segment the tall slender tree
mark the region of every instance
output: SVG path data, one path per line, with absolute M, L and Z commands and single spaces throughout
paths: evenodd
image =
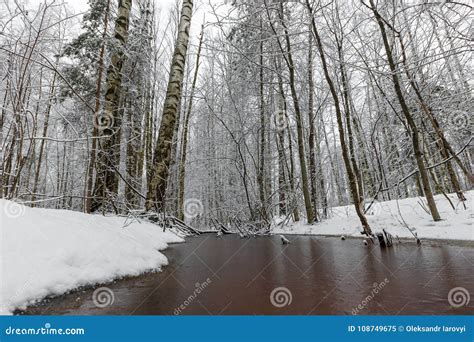
M 203 39 L 204 39 L 204 23 L 201 29 L 201 33 L 197 50 L 194 74 L 191 87 L 190 95 L 183 124 L 183 127 L 181 143 L 181 153 L 179 162 L 178 187 L 178 217 L 180 220 L 184 220 L 184 206 L 185 188 L 186 166 L 187 153 L 189 129 L 189 125 L 192 112 L 195 92 L 199 71 L 200 62 Z
M 122 69 L 125 58 L 125 52 L 128 36 L 130 13 L 132 5 L 132 0 L 119 0 L 118 5 L 117 16 L 115 22 L 114 36 L 116 43 L 112 52 L 110 64 L 107 70 L 105 100 L 103 112 L 94 116 L 94 123 L 98 128 L 100 132 L 99 148 L 96 169 L 97 169 L 94 193 L 94 199 L 91 205 L 91 211 L 95 211 L 106 204 L 108 200 L 112 200 L 112 205 L 116 194 L 118 176 L 117 173 L 120 157 L 120 147 L 118 143 L 120 140 L 122 117 L 119 108 L 121 96 L 122 74 Z
M 177 38 L 171 64 L 170 72 L 167 90 L 163 108 L 163 114 L 159 130 L 159 134 L 155 150 L 151 180 L 148 186 L 146 205 L 147 210 L 155 209 L 160 211 L 164 210 L 166 189 L 167 185 L 171 160 L 171 151 L 177 120 L 179 106 L 181 98 L 182 88 L 189 37 L 189 31 L 191 23 L 193 4 L 193 0 L 183 0 Z
M 101 102 L 100 100 L 102 89 L 102 83 L 104 67 L 105 43 L 105 39 L 107 35 L 109 19 L 110 5 L 111 0 L 107 0 L 105 11 L 103 15 L 103 27 L 102 40 L 100 48 L 99 55 L 97 62 L 97 73 L 95 97 L 94 114 L 94 121 L 99 114 Z M 93 140 L 92 141 L 86 175 L 86 184 L 84 206 L 84 212 L 89 213 L 91 210 L 93 188 L 94 172 L 97 155 L 97 139 L 94 138 L 99 134 L 98 125 L 93 124 L 92 133 Z
M 411 133 L 413 149 L 425 197 L 426 197 L 433 221 L 439 221 L 441 218 L 437 208 L 431 188 L 427 170 L 423 158 L 423 152 L 420 144 L 421 142 L 418 128 L 407 104 L 401 86 L 397 67 L 394 59 L 393 50 L 389 41 L 386 29 L 386 22 L 381 15 L 374 4 L 373 0 L 369 0 L 370 7 L 375 17 L 380 30 L 387 59 L 390 68 L 392 80 L 396 95 L 402 110 L 404 116 L 408 124 Z
M 325 53 L 319 32 L 316 25 L 312 7 L 309 0 L 306 0 L 306 6 L 310 15 L 312 31 L 314 35 L 322 66 L 324 75 L 330 90 L 334 103 L 341 147 L 345 167 L 348 178 L 350 192 L 355 208 L 357 214 L 362 225 L 366 235 L 371 235 L 372 232 L 362 207 L 363 204 L 360 199 L 358 185 L 358 181 L 351 162 L 350 153 L 349 153 L 344 130 L 341 105 L 339 97 L 332 78 L 329 71 L 329 67 L 327 63 Z
M 304 141 L 303 119 L 301 113 L 300 102 L 296 88 L 296 74 L 289 32 L 288 28 L 285 22 L 283 4 L 279 2 L 279 6 L 277 11 L 278 23 L 282 26 L 285 45 L 280 41 L 276 27 L 272 22 L 272 17 L 268 8 L 266 5 L 267 14 L 272 30 L 276 36 L 277 42 L 283 56 L 289 72 L 289 84 L 296 118 L 297 132 L 298 154 L 300 167 L 303 196 L 305 206 L 307 221 L 311 225 L 314 221 L 314 212 L 311 201 L 311 196 L 309 188 L 308 170 L 306 160 Z

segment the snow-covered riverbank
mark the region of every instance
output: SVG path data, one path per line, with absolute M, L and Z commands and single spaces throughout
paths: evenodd
M 454 211 L 448 200 L 441 194 L 435 197 L 443 221 L 434 222 L 431 217 L 422 207 L 421 202 L 426 203 L 425 198 L 410 198 L 397 201 L 375 202 L 368 212 L 367 217 L 373 231 L 380 231 L 384 228 L 393 235 L 403 238 L 414 238 L 407 226 L 414 230 L 421 239 L 474 240 L 474 214 L 473 209 L 474 191 L 465 192 L 466 199 L 466 210 L 455 194 L 448 195 L 455 207 Z M 350 206 L 331 208 L 331 218 L 310 226 L 304 222 L 284 227 L 276 227 L 272 233 L 319 235 L 352 236 L 362 237 L 360 222 L 352 205 Z
M 65 210 L 52 210 L 31 208 L 6 200 L 0 200 L 0 314 L 9 314 L 15 309 L 50 295 L 57 295 L 81 286 L 107 282 L 120 277 L 139 274 L 147 271 L 158 270 L 169 261 L 159 250 L 167 249 L 168 243 L 184 242 L 181 238 L 169 232 L 164 232 L 158 226 L 148 223 L 128 222 L 123 218 L 91 215 Z

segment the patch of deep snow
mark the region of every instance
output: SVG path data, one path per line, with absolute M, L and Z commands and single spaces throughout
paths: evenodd
M 443 221 L 434 222 L 430 214 L 425 211 L 420 203 L 424 203 L 424 207 L 427 207 L 425 198 L 408 198 L 397 201 L 375 202 L 368 211 L 366 216 L 373 231 L 378 233 L 384 229 L 393 235 L 402 238 L 414 238 L 407 226 L 422 239 L 469 240 L 474 240 L 474 216 L 473 211 L 474 191 L 469 191 L 464 193 L 467 199 L 464 203 L 466 210 L 455 194 L 448 195 L 455 208 L 454 210 L 446 198 L 442 195 L 435 196 L 436 203 Z M 361 237 L 361 224 L 355 212 L 354 205 L 331 208 L 331 218 L 310 226 L 302 222 L 283 227 L 275 226 L 272 233 L 279 234 L 294 234 L 348 236 L 356 236 Z
M 142 222 L 127 222 L 124 218 L 85 214 L 73 211 L 31 208 L 6 200 L 0 200 L 0 314 L 9 314 L 14 310 L 50 295 L 58 295 L 81 286 L 107 282 L 124 276 L 137 275 L 147 271 L 158 270 L 169 261 L 160 251 L 168 247 L 168 243 L 176 243 L 185 241 L 171 232 L 163 232 L 161 228 L 153 224 Z

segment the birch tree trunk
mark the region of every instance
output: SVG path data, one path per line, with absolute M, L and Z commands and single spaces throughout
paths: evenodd
M 148 184 L 148 189 L 146 203 L 146 209 L 150 211 L 153 207 L 158 211 L 163 211 L 165 203 L 165 197 L 171 159 L 171 150 L 176 121 L 178 113 L 177 113 L 181 97 L 183 77 L 189 38 L 189 32 L 191 21 L 193 4 L 193 0 L 184 0 L 182 7 L 177 39 L 171 65 L 166 97 L 164 102 L 163 115 L 159 131 L 158 141 L 156 145 L 150 184 Z
M 115 31 L 114 38 L 120 46 L 116 46 L 111 56 L 111 61 L 107 71 L 105 101 L 103 113 L 95 116 L 94 122 L 100 132 L 99 148 L 97 162 L 97 173 L 94 192 L 94 198 L 90 208 L 92 212 L 97 210 L 105 204 L 106 198 L 110 199 L 111 195 L 115 193 L 117 181 L 117 174 L 116 170 L 121 156 L 117 156 L 115 143 L 120 140 L 121 128 L 121 121 L 119 107 L 121 98 L 122 70 L 125 58 L 125 48 L 127 43 L 130 13 L 132 5 L 132 0 L 119 0 L 117 16 L 115 23 Z
M 204 33 L 204 24 L 201 29 L 201 34 L 196 57 L 195 68 L 191 89 L 188 107 L 185 116 L 183 126 L 183 130 L 181 144 L 181 154 L 178 175 L 178 217 L 180 220 L 184 220 L 184 206 L 185 184 L 186 163 L 187 153 L 188 137 L 189 123 L 192 111 L 193 101 L 198 75 L 200 63 L 200 59 L 203 39 Z

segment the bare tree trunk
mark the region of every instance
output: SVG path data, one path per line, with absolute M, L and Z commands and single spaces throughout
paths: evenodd
M 279 71 L 277 75 L 278 82 L 279 98 L 281 102 L 281 111 L 279 119 L 283 120 L 276 124 L 283 138 L 283 145 L 280 146 L 280 148 L 284 148 L 284 131 L 287 131 L 288 140 L 289 158 L 290 163 L 289 167 L 286 162 L 285 165 L 288 171 L 289 185 L 289 191 L 291 194 L 292 198 L 295 198 L 295 165 L 293 153 L 293 145 L 291 131 L 288 126 L 289 118 L 288 120 L 287 106 L 283 84 L 283 80 Z M 298 208 L 297 203 L 293 203 L 293 201 L 289 201 L 288 191 L 285 195 L 286 207 L 290 205 L 292 206 L 293 216 L 294 221 L 297 222 L 300 220 L 300 216 Z M 281 72 L 281 66 L 280 59 L 277 59 L 277 69 Z
M 322 161 L 323 157 L 319 142 L 322 141 L 321 130 L 325 129 L 321 119 L 316 127 L 318 127 L 316 137 L 315 151 L 317 162 L 317 171 L 319 175 L 319 190 L 321 203 L 322 213 L 322 218 L 328 218 L 328 202 L 326 190 L 326 185 L 325 176 L 323 172 L 323 165 Z M 322 112 L 323 104 L 318 111 L 322 117 Z M 319 116 L 317 113 L 315 118 Z
M 356 177 L 352 168 L 349 154 L 346 143 L 342 117 L 342 113 L 339 100 L 336 89 L 329 73 L 328 67 L 321 40 L 314 20 L 313 13 L 309 0 L 306 0 L 306 5 L 311 17 L 312 30 L 316 40 L 316 45 L 318 49 L 325 77 L 334 101 L 338 126 L 340 140 L 343 158 L 349 180 L 349 187 L 351 191 L 352 200 L 353 200 L 356 212 L 362 225 L 366 235 L 371 235 L 372 233 L 371 229 L 363 211 L 358 189 L 358 185 Z
M 334 178 L 335 192 L 339 206 L 345 205 L 345 201 L 342 195 L 343 194 L 343 190 L 340 183 L 339 178 L 338 165 L 337 161 L 338 157 L 337 154 L 332 154 L 329 142 L 328 135 L 325 128 L 324 120 L 325 119 L 321 118 L 323 137 L 324 135 L 324 140 L 328 153 L 328 157 L 330 164 L 331 171 Z M 334 133 L 332 122 L 331 124 L 331 128 Z M 336 158 L 336 160 L 333 159 Z
M 342 85 L 342 97 L 345 114 L 345 119 L 348 141 L 348 145 L 349 149 L 350 159 L 353 171 L 357 183 L 358 193 L 358 203 L 362 204 L 364 201 L 364 195 L 363 188 L 362 179 L 356 159 L 354 146 L 354 142 L 352 127 L 351 116 L 349 92 L 349 88 L 347 76 L 344 63 L 344 57 L 342 49 L 342 41 L 339 41 L 336 37 L 337 43 L 338 54 L 339 60 Z
M 49 119 L 52 105 L 53 101 L 53 97 L 55 93 L 55 87 L 57 76 L 55 72 L 54 74 L 49 95 L 47 108 L 46 108 L 44 120 L 43 127 L 42 137 L 47 137 L 47 133 L 49 124 Z M 46 141 L 43 138 L 40 143 L 40 148 L 39 153 L 37 157 L 38 158 L 36 167 L 32 193 L 33 191 L 32 199 L 30 199 L 34 202 L 36 198 L 36 195 L 40 173 Z
M 91 209 L 94 173 L 95 164 L 97 155 L 97 146 L 98 126 L 94 123 L 92 130 L 92 142 L 86 174 L 86 187 L 84 203 L 84 212 L 90 213 Z M 98 61 L 95 97 L 94 118 L 99 116 L 100 102 L 101 90 L 104 66 L 105 40 L 107 34 L 110 5 L 111 0 L 107 0 L 106 9 L 104 15 L 104 27 L 102 35 L 102 41 Z
M 266 191 L 266 169 L 265 165 L 266 143 L 266 125 L 264 93 L 264 69 L 263 62 L 264 64 L 263 51 L 263 28 L 262 19 L 260 19 L 260 41 L 259 46 L 260 50 L 259 63 L 259 102 L 260 120 L 259 165 L 257 176 L 257 181 L 259 190 L 260 208 L 260 213 L 262 221 L 268 222 L 266 206 L 267 206 L 266 199 L 267 196 Z
M 415 122 L 405 101 L 405 100 L 398 77 L 397 68 L 395 64 L 385 28 L 385 25 L 383 20 L 375 6 L 373 0 L 369 0 L 371 9 L 373 12 L 377 21 L 382 37 L 386 54 L 391 72 L 394 87 L 401 108 L 412 134 L 412 141 L 414 153 L 425 197 L 426 197 L 431 214 L 434 221 L 438 221 L 441 220 L 432 192 L 426 168 L 423 159 L 423 155 L 420 144 L 420 140 L 418 130 Z
M 279 207 L 279 215 L 283 216 L 287 214 L 287 203 L 286 194 L 288 189 L 286 182 L 286 174 L 285 170 L 286 166 L 286 160 L 284 148 L 285 146 L 285 142 L 284 133 L 282 129 L 277 129 L 277 137 L 276 144 L 277 142 L 278 160 L 278 191 L 279 201 L 278 199 Z M 278 115 L 284 119 L 283 106 L 281 96 L 279 96 L 278 103 Z
M 403 58 L 403 63 L 405 67 L 405 72 L 412 88 L 414 90 L 423 112 L 428 118 L 434 129 L 436 134 L 441 141 L 437 144 L 443 159 L 448 159 L 450 151 L 460 167 L 472 184 L 474 184 L 474 177 L 464 166 L 456 155 L 447 141 L 441 128 L 431 109 L 425 101 L 414 78 L 409 71 L 406 59 L 406 53 L 402 38 L 399 35 L 399 39 Z M 462 191 L 456 175 L 452 167 L 451 161 L 447 161 L 446 166 L 452 186 L 458 197 L 462 201 L 466 200 Z
M 295 111 L 297 130 L 298 153 L 300 166 L 303 196 L 307 218 L 307 222 L 311 225 L 314 221 L 314 213 L 311 201 L 311 195 L 309 189 L 305 151 L 304 148 L 304 135 L 302 118 L 300 106 L 295 84 L 295 68 L 288 29 L 283 18 L 283 6 L 280 2 L 279 15 L 279 21 L 283 28 L 286 46 L 284 48 L 278 38 L 278 44 L 282 53 L 284 54 L 284 59 L 287 65 L 289 72 L 289 83 Z M 273 32 L 277 35 L 275 28 L 271 22 L 271 18 L 267 7 L 267 12 Z
M 3 151 L 4 145 L 4 127 L 5 117 L 7 113 L 7 108 L 9 104 L 10 100 L 11 85 L 11 81 L 10 77 L 7 77 L 5 83 L 5 87 L 1 113 L 0 120 L 0 143 L 2 144 L 2 148 L 0 148 L 0 198 L 3 198 L 7 191 L 6 184 L 5 180 L 6 180 L 4 172 L 5 172 L 5 162 L 4 149 Z M 7 63 L 7 75 L 11 75 L 12 59 L 12 54 L 10 54 Z
M 137 192 L 141 187 L 141 179 L 143 172 L 142 168 L 143 152 L 141 137 L 141 124 L 144 110 L 141 98 L 135 106 L 134 106 L 132 98 L 127 101 L 124 101 L 123 107 L 127 112 L 127 122 L 129 126 L 128 133 L 128 138 L 126 152 L 126 177 L 127 181 L 125 185 L 125 198 L 128 205 L 132 208 L 138 208 L 140 199 Z M 142 93 L 140 88 L 138 94 Z
M 173 139 L 174 130 L 178 113 L 177 113 L 181 97 L 183 77 L 187 51 L 193 4 L 193 0 L 184 0 L 182 7 L 178 31 L 178 35 L 171 65 L 168 86 L 164 104 L 163 115 L 159 131 L 158 139 L 155 150 L 151 181 L 148 187 L 146 205 L 146 209 L 150 211 L 153 207 L 158 211 L 163 211 L 165 203 L 165 197 L 171 159 L 171 146 Z
M 193 101 L 198 75 L 200 63 L 200 59 L 203 39 L 204 35 L 204 24 L 201 29 L 201 34 L 198 47 L 195 65 L 195 69 L 192 83 L 191 88 L 190 97 L 188 107 L 185 116 L 183 125 L 183 129 L 180 149 L 181 153 L 179 168 L 178 201 L 178 217 L 180 220 L 184 220 L 184 204 L 186 168 L 187 149 L 188 141 L 188 137 L 189 123 L 192 111 Z
M 153 113 L 155 108 L 155 100 L 156 80 L 153 81 L 153 86 L 151 90 L 151 94 L 148 94 L 149 99 L 149 103 L 147 107 L 147 110 L 145 118 L 144 141 L 145 139 L 145 160 L 146 166 L 145 171 L 147 188 L 151 182 L 151 178 L 153 167 L 153 134 L 155 125 L 154 122 L 154 117 Z M 156 74 L 156 60 L 155 60 L 153 73 Z
M 313 210 L 314 219 L 317 223 L 318 219 L 317 210 L 317 180 L 315 146 L 315 141 L 316 137 L 315 132 L 314 97 L 314 91 L 313 68 L 313 48 L 312 44 L 313 42 L 313 38 L 311 32 L 309 32 L 308 66 L 308 105 L 309 143 L 309 165 L 310 183 L 311 199 Z
M 121 129 L 121 113 L 120 109 L 122 77 L 122 69 L 125 58 L 125 52 L 128 36 L 129 21 L 132 4 L 132 0 L 119 0 L 117 16 L 115 23 L 115 33 L 114 38 L 121 44 L 113 52 L 111 56 L 111 61 L 107 73 L 105 100 L 104 109 L 102 114 L 95 117 L 94 123 L 100 131 L 100 136 L 96 177 L 93 201 L 91 205 L 91 211 L 95 211 L 106 204 L 106 198 L 113 201 L 111 195 L 115 194 L 117 186 L 117 170 L 120 159 L 120 155 L 117 156 L 116 150 L 117 148 L 116 143 L 120 141 Z

